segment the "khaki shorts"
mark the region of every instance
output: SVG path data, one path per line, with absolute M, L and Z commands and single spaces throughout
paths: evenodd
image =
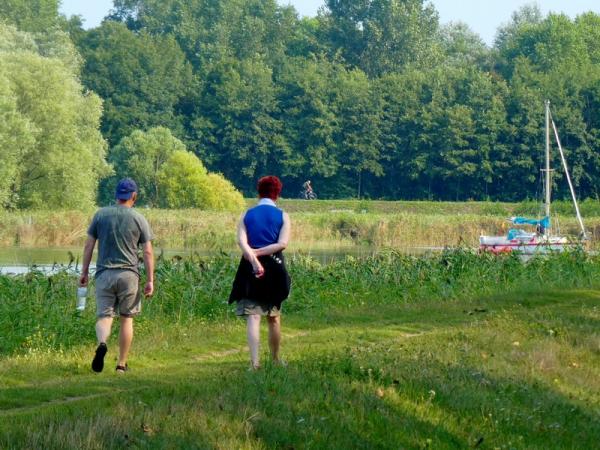
M 97 276 L 96 281 L 96 295 L 97 317 L 114 317 L 118 315 L 128 317 L 138 315 L 141 311 L 141 291 L 139 288 L 139 276 L 134 272 L 130 270 L 110 269 L 106 269 Z
M 281 315 L 280 309 L 275 306 L 268 307 L 257 302 L 253 300 L 247 299 L 242 299 L 237 302 L 236 311 L 237 316 L 259 315 L 261 316 L 276 317 Z

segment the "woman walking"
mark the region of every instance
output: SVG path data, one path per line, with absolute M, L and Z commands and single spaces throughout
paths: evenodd
M 290 236 L 291 226 L 289 216 L 275 205 L 282 189 L 282 183 L 277 176 L 267 176 L 259 179 L 257 187 L 260 200 L 256 206 L 247 210 L 240 220 L 237 232 L 237 242 L 243 253 L 234 281 L 229 303 L 237 302 L 236 315 L 245 317 L 247 322 L 247 336 L 251 360 L 251 367 L 255 370 L 259 368 L 259 333 L 261 317 L 266 316 L 268 324 L 270 352 L 273 362 L 277 364 L 281 363 L 279 354 L 281 338 L 280 325 L 281 304 L 288 297 L 291 283 L 285 264 L 282 251 L 287 247 Z

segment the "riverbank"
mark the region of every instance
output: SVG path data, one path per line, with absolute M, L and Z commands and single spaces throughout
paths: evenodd
M 130 363 L 132 370 L 122 377 L 115 376 L 116 334 L 111 337 L 105 374 L 93 374 L 89 367 L 94 347 L 94 308 L 90 306 L 81 314 L 75 311 L 75 276 L 67 271 L 50 276 L 34 272 L 18 277 L 0 277 L 0 448 L 112 449 L 126 446 L 149 448 L 426 448 L 506 447 L 515 448 L 591 448 L 600 438 L 600 365 L 598 324 L 600 257 L 580 252 L 534 258 L 525 263 L 513 255 L 494 256 L 459 250 L 418 257 L 387 251 L 366 259 L 346 258 L 326 265 L 298 254 L 287 261 L 294 281 L 291 298 L 285 303 L 283 320 L 285 369 L 267 364 L 257 373 L 248 372 L 244 325 L 226 302 L 237 263 L 229 257 L 196 257 L 180 260 L 159 259 L 156 272 L 156 296 L 145 302 L 143 314 L 136 320 L 136 337 Z M 268 358 L 264 344 L 261 358 Z
M 499 256 L 456 250 L 421 256 L 411 256 L 392 251 L 383 251 L 373 256 L 358 259 L 350 256 L 325 264 L 313 258 L 300 255 L 289 255 L 287 261 L 294 283 L 291 300 L 286 306 L 287 311 L 301 313 L 313 310 L 325 311 L 329 308 L 421 302 L 425 299 L 436 299 L 440 302 L 476 298 L 501 292 L 524 292 L 539 288 L 589 288 L 597 286 L 600 279 L 600 256 L 577 252 L 534 258 L 525 263 L 516 255 Z M 0 355 L 25 354 L 29 352 L 66 350 L 77 344 L 82 338 L 93 339 L 93 328 L 88 326 L 94 319 L 93 297 L 89 300 L 91 307 L 81 315 L 74 307 L 77 276 L 70 269 L 50 275 L 35 271 L 17 277 L 0 275 Z M 156 294 L 145 307 L 139 325 L 148 331 L 163 320 L 178 325 L 197 320 L 219 320 L 232 315 L 232 308 L 226 303 L 238 261 L 228 255 L 213 257 L 194 256 L 182 259 L 158 258 L 156 269 Z
M 478 202 L 453 203 L 433 202 L 331 201 L 315 201 L 281 200 L 281 206 L 289 212 L 293 223 L 293 237 L 291 247 L 292 251 L 333 250 L 359 246 L 364 247 L 389 248 L 477 246 L 481 234 L 504 234 L 509 226 L 506 220 L 510 215 L 532 212 L 533 205 Z M 151 223 L 156 236 L 155 247 L 167 249 L 226 250 L 235 249 L 235 228 L 240 214 L 193 210 L 162 210 L 148 209 L 142 211 Z M 82 247 L 88 225 L 93 212 L 65 211 L 46 212 L 42 211 L 0 212 L 0 247 L 24 247 L 39 248 Z M 587 202 L 583 206 L 590 215 L 584 217 L 594 246 L 600 231 L 600 211 L 594 216 L 597 203 Z M 580 233 L 575 218 L 567 215 L 558 215 L 554 222 L 562 233 L 576 236 Z M 566 212 L 567 206 L 557 202 L 556 210 Z
M 278 448 L 513 448 L 518 449 L 593 448 L 600 439 L 600 371 L 597 290 L 549 290 L 541 288 L 521 294 L 501 294 L 466 300 L 423 299 L 418 302 L 392 302 L 374 307 L 353 305 L 286 313 L 283 318 L 283 354 L 289 364 L 285 369 L 265 363 L 259 372 L 249 372 L 243 322 L 232 318 L 217 322 L 194 321 L 176 324 L 162 320 L 159 326 L 140 323 L 131 357 L 131 370 L 124 376 L 115 376 L 116 336 L 110 341 L 105 373 L 93 374 L 89 368 L 94 339 L 85 332 L 70 349 L 59 351 L 32 350 L 23 356 L 0 358 L 0 447 L 64 449 L 171 448 L 259 449 Z M 363 298 L 368 304 L 380 298 L 375 292 Z M 89 319 L 85 330 L 94 326 Z M 268 358 L 263 346 L 262 359 Z

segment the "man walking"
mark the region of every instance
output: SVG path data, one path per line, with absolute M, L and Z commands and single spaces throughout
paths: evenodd
M 116 190 L 116 204 L 99 210 L 93 218 L 88 230 L 88 237 L 84 247 L 82 273 L 79 282 L 79 286 L 88 286 L 89 268 L 96 240 L 98 243 L 98 254 L 95 273 L 97 314 L 96 331 L 98 346 L 92 362 L 92 370 L 100 373 L 103 369 L 105 356 L 107 352 L 107 341 L 110 335 L 113 317 L 120 316 L 119 344 L 119 356 L 116 368 L 117 373 L 123 373 L 128 370 L 127 359 L 133 336 L 133 317 L 141 312 L 141 296 L 139 290 L 138 247 L 142 246 L 144 263 L 147 274 L 147 282 L 144 288 L 144 296 L 149 297 L 153 295 L 154 265 L 152 243 L 152 232 L 148 223 L 144 217 L 132 208 L 137 200 L 137 184 L 131 179 L 127 178 L 119 181 Z

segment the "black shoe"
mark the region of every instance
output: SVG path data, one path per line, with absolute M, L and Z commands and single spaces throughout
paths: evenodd
M 107 352 L 107 347 L 105 343 L 100 343 L 97 348 L 94 358 L 92 362 L 92 370 L 96 372 L 102 372 L 104 365 L 104 358 Z
M 117 374 L 123 374 L 129 370 L 129 368 L 127 364 L 123 365 L 125 366 L 119 365 L 117 365 L 115 370 Z

